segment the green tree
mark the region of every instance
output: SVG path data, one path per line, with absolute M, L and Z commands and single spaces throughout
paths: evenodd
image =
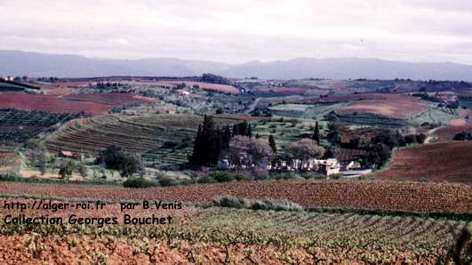
M 298 159 L 302 161 L 306 161 L 310 159 L 323 157 L 325 153 L 325 149 L 321 146 L 317 145 L 315 141 L 311 139 L 302 139 L 298 141 L 291 144 L 287 147 L 287 151 L 290 155 L 292 159 Z
M 69 179 L 72 175 L 74 168 L 74 163 L 73 165 L 72 161 L 68 161 L 68 162 L 61 165 L 59 170 L 59 174 L 62 179 Z
M 123 177 L 128 177 L 139 171 L 142 167 L 140 159 L 136 155 L 132 155 L 125 152 L 119 147 L 113 145 L 108 147 L 108 148 L 99 154 L 98 160 L 100 163 L 104 163 L 106 168 L 120 171 L 120 175 Z
M 329 141 L 331 145 L 336 146 L 340 141 L 340 137 L 338 125 L 335 123 L 329 123 L 328 128 L 327 140 Z
M 232 138 L 227 154 L 228 159 L 234 164 L 239 166 L 243 166 L 250 167 L 254 165 L 258 167 L 263 168 L 267 166 L 271 160 L 273 153 L 271 148 L 268 143 L 260 139 L 256 139 L 245 136 L 237 136 Z
M 78 171 L 80 175 L 84 178 L 86 178 L 88 175 L 88 171 L 86 166 L 82 163 L 80 163 L 78 167 Z
M 137 156 L 129 155 L 125 155 L 123 158 L 122 164 L 119 169 L 120 170 L 120 174 L 121 176 L 126 178 L 131 176 L 139 171 L 142 167 L 140 161 L 140 160 Z
M 367 160 L 369 164 L 376 168 L 380 168 L 381 167 L 387 162 L 391 155 L 391 149 L 386 144 L 380 143 L 376 143 L 378 144 L 372 144 L 368 146 L 367 151 L 368 152 L 367 156 Z
M 225 133 L 220 132 L 216 127 L 212 117 L 205 115 L 203 123 L 199 126 L 196 137 L 194 142 L 194 146 L 192 154 L 189 158 L 189 162 L 194 166 L 212 165 L 216 164 L 223 146 L 223 136 Z

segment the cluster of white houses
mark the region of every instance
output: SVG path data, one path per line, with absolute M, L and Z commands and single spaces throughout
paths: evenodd
M 221 170 L 244 169 L 258 167 L 265 168 L 270 171 L 287 172 L 318 172 L 328 176 L 336 175 L 340 174 L 347 177 L 356 177 L 371 173 L 372 169 L 363 169 L 360 163 L 356 161 L 351 161 L 343 166 L 336 158 L 331 158 L 329 159 L 311 159 L 305 160 L 295 159 L 288 161 L 279 161 L 276 163 L 272 164 L 265 160 L 261 161 L 257 164 L 251 164 L 250 166 L 244 165 L 238 165 L 232 164 L 229 160 L 225 159 L 220 160 L 217 167 Z

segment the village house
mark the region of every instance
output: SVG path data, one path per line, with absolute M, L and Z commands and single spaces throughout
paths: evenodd
M 217 164 L 217 168 L 221 170 L 232 170 L 238 168 L 242 169 L 255 168 L 256 166 L 260 168 L 265 168 L 270 171 L 305 171 L 320 172 L 327 176 L 335 175 L 341 173 L 341 166 L 337 159 L 333 158 L 324 160 L 316 159 L 310 159 L 306 161 L 303 161 L 299 159 L 296 159 L 288 161 L 280 161 L 273 165 L 267 160 L 260 161 L 257 165 L 253 164 L 249 165 L 244 165 L 239 166 L 232 163 L 227 159 L 223 159 L 219 160 Z
M 182 89 L 181 89 L 177 91 L 180 97 L 181 96 L 189 96 L 190 94 L 190 92 Z
M 81 158 L 81 155 L 77 153 L 75 153 L 68 151 L 60 151 L 59 154 L 59 156 L 64 158 L 79 159 Z

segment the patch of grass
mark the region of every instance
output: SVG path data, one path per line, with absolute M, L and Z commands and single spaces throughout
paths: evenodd
M 174 186 L 180 184 L 176 179 L 170 177 L 164 176 L 160 178 L 159 181 L 158 181 L 161 186 L 165 187 L 170 186 Z
M 214 200 L 214 206 L 233 208 L 243 209 L 262 210 L 287 211 L 302 211 L 304 210 L 302 206 L 296 203 L 292 202 L 288 200 L 274 200 L 270 199 L 256 200 L 251 200 L 243 198 L 239 198 L 230 196 L 224 196 L 218 198 Z

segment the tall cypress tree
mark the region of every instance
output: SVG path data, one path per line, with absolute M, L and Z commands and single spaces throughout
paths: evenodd
M 215 132 L 214 123 L 212 117 L 205 115 L 204 120 L 202 125 L 200 125 L 195 139 L 193 151 L 192 155 L 190 158 L 190 164 L 197 166 L 211 164 L 214 158 L 214 153 L 217 148 L 219 144 L 215 140 L 216 137 Z
M 274 154 L 277 153 L 277 148 L 275 140 L 273 136 L 274 135 L 270 135 L 268 141 L 269 141 L 269 145 L 271 148 Z
M 222 141 L 223 143 L 223 148 L 228 148 L 231 140 L 232 136 L 231 130 L 229 126 L 225 126 L 224 129 L 223 134 L 222 138 L 223 137 Z
M 312 137 L 314 141 L 316 141 L 319 146 L 320 144 L 320 134 L 319 125 L 318 121 L 316 121 L 315 126 L 313 137 Z
M 221 151 L 229 146 L 229 143 L 231 139 L 231 132 L 229 127 L 222 129 L 216 127 L 212 117 L 205 115 L 202 125 L 200 125 L 195 140 L 194 145 L 193 152 L 189 159 L 190 164 L 194 166 L 210 166 L 216 164 L 219 158 Z
M 202 164 L 203 158 L 203 148 L 204 144 L 203 133 L 202 125 L 199 125 L 196 137 L 194 143 L 192 155 L 189 158 L 189 160 L 190 164 L 194 165 L 198 165 Z

